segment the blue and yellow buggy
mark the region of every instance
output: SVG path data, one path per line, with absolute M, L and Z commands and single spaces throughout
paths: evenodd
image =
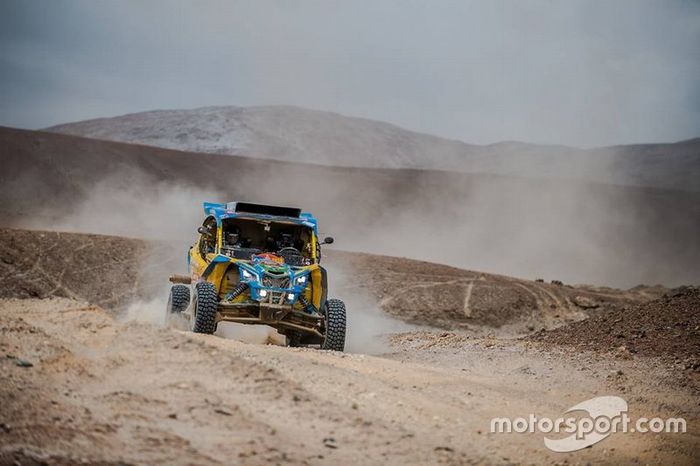
M 171 276 L 170 281 L 176 284 L 171 289 L 167 309 L 169 316 L 177 314 L 185 318 L 193 332 L 211 334 L 215 332 L 219 322 L 269 325 L 284 335 L 289 346 L 318 346 L 323 349 L 343 351 L 346 331 L 346 310 L 342 300 L 327 298 L 328 282 L 326 270 L 320 266 L 322 244 L 332 244 L 333 237 L 319 241 L 317 219 L 300 209 L 240 202 L 214 203 L 204 202 L 204 210 L 206 218 L 198 231 L 198 240 L 190 249 L 188 256 L 189 276 Z

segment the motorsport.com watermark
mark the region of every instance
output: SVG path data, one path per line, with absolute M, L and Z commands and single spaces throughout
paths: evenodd
M 556 434 L 563 433 L 572 435 L 561 438 L 544 438 L 544 443 L 546 447 L 555 452 L 571 452 L 588 447 L 606 438 L 612 433 L 620 432 L 625 433 L 639 432 L 644 433 L 685 433 L 687 428 L 686 420 L 682 418 L 670 418 L 664 419 L 657 417 L 650 418 L 640 417 L 633 421 L 628 414 L 628 406 L 625 400 L 616 396 L 602 396 L 587 400 L 568 409 L 564 414 L 575 412 L 586 412 L 587 415 L 561 417 L 554 419 L 546 417 L 538 417 L 530 413 L 528 417 L 506 418 L 491 418 L 490 433 L 531 433 Z

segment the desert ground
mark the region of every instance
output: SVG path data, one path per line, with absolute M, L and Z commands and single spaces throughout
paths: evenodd
M 268 1 L 0 0 L 0 466 L 401 465 L 700 465 L 700 1 L 581 1 Z
M 459 166 L 420 167 L 413 164 L 428 139 L 368 122 L 349 122 L 371 127 L 367 154 L 396 153 L 377 166 L 342 167 L 318 164 L 319 159 L 274 160 L 255 156 L 252 146 L 241 152 L 197 146 L 209 136 L 167 145 L 159 139 L 114 135 L 114 121 L 91 122 L 86 135 L 111 141 L 47 132 L 0 128 L 0 384 L 0 464 L 658 464 L 698 464 L 700 447 L 700 299 L 697 288 L 700 256 L 700 199 L 695 180 L 698 141 L 583 151 L 568 155 L 606 162 L 577 178 L 556 165 L 561 149 L 505 144 L 471 148 L 446 142 Z M 249 200 L 297 205 L 317 214 L 324 234 L 336 236 L 336 244 L 324 248 L 322 265 L 329 270 L 331 295 L 344 299 L 349 309 L 346 353 L 283 347 L 281 336 L 269 328 L 222 325 L 214 336 L 197 335 L 164 318 L 169 274 L 185 272 L 185 254 L 202 219 L 202 200 Z M 686 433 L 615 433 L 589 448 L 564 454 L 548 450 L 542 433 L 490 433 L 492 417 L 558 417 L 578 403 L 599 396 L 619 396 L 628 403 L 630 417 L 684 418 Z M 316 156 L 356 134 L 341 124 L 343 138 L 319 139 Z M 307 127 L 293 124 L 278 143 L 291 148 Z M 169 138 L 150 122 L 143 130 Z
M 98 235 L 5 229 L 0 232 L 0 272 L 3 277 L 0 324 L 0 464 L 524 464 L 659 463 L 696 464 L 698 459 L 700 298 L 697 288 L 668 289 L 653 287 L 626 290 L 560 285 L 491 275 L 406 259 L 329 251 L 324 260 L 339 278 L 333 290 L 345 298 L 364 290 L 373 307 L 357 303 L 357 320 L 350 320 L 348 353 L 280 347 L 265 333 L 230 339 L 225 331 L 213 336 L 199 335 L 164 325 L 164 299 L 147 300 L 161 291 L 156 281 L 166 269 L 178 268 L 177 261 L 163 251 L 183 250 L 178 245 Z M 685 417 L 689 430 L 683 434 L 617 433 L 590 448 L 571 453 L 554 453 L 544 447 L 542 434 L 490 433 L 490 418 L 535 415 L 555 417 L 585 399 L 610 394 L 626 398 L 632 416 Z M 374 266 L 384 271 L 371 283 L 349 283 L 343 276 L 363 276 L 363 269 Z M 380 335 L 371 333 L 379 318 L 398 323 Z M 666 309 L 681 309 L 659 324 L 649 317 Z M 374 345 L 356 334 L 370 334 Z M 422 299 L 408 291 L 419 289 Z

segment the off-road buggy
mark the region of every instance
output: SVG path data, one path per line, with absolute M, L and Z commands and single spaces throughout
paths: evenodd
M 213 335 L 219 322 L 269 325 L 285 336 L 288 346 L 317 346 L 323 349 L 343 351 L 346 331 L 346 312 L 344 304 L 340 299 L 327 299 L 328 283 L 326 270 L 320 266 L 322 244 L 332 244 L 333 238 L 328 237 L 319 242 L 317 222 L 313 216 L 296 208 L 272 206 L 238 202 L 224 204 L 204 202 L 206 219 L 198 229 L 199 239 L 190 249 L 188 256 L 189 276 L 171 276 L 170 281 L 176 284 L 171 289 L 167 309 L 169 318 L 178 315 L 187 321 L 192 331 Z

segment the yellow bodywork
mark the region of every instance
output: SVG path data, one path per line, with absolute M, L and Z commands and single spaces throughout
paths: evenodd
M 228 261 L 216 264 L 204 279 L 203 275 L 212 262 L 219 255 L 215 253 L 207 253 L 204 258 L 200 253 L 200 238 L 190 250 L 189 254 L 191 279 L 194 284 L 202 279 L 213 284 L 218 291 L 219 298 L 223 299 L 238 283 L 238 268 L 234 265 L 239 262 L 247 262 L 240 259 L 227 257 Z M 312 259 L 314 263 L 300 269 L 310 271 L 310 285 L 304 291 L 304 295 L 307 301 L 313 304 L 316 308 L 320 308 L 323 297 L 323 284 L 321 268 L 318 263 L 316 254 L 317 248 L 317 238 L 315 234 L 311 237 L 311 249 Z M 232 302 L 244 302 L 250 299 L 249 292 L 244 292 L 235 298 Z M 217 228 L 217 250 L 221 249 L 223 240 L 221 228 Z M 294 307 L 301 309 L 301 305 L 298 300 Z

